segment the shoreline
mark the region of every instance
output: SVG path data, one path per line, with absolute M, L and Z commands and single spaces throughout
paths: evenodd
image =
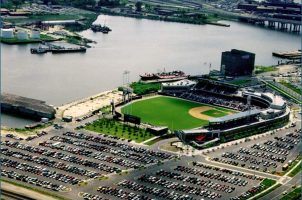
M 99 15 L 119 16 L 139 19 L 144 19 L 157 21 L 170 22 L 180 23 L 184 24 L 203 25 L 212 25 L 226 27 L 231 27 L 229 26 L 231 25 L 222 23 L 218 22 L 221 21 L 230 20 L 226 18 L 224 19 L 222 18 L 216 21 L 211 22 L 207 22 L 206 19 L 204 22 L 188 21 L 184 19 L 180 18 L 174 19 L 168 18 L 164 16 L 156 15 L 158 16 L 150 16 L 134 14 L 120 13 L 118 13 L 106 10 L 102 9 L 104 10 L 97 11 L 95 12 Z

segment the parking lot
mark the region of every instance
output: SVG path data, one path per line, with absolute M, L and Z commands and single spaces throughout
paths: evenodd
M 258 170 L 259 173 L 246 172 L 230 167 L 214 166 L 212 161 L 205 162 L 205 156 L 181 156 L 165 152 L 157 149 L 135 144 L 125 140 L 103 134 L 94 134 L 84 130 L 78 131 L 72 131 L 66 126 L 41 133 L 37 136 L 23 139 L 9 135 L 2 138 L 1 149 L 2 157 L 0 161 L 3 165 L 1 173 L 4 179 L 13 180 L 27 185 L 67 196 L 73 199 L 97 200 L 126 199 L 148 200 L 155 199 L 187 200 L 208 199 L 234 199 L 245 198 L 255 194 L 261 190 L 260 182 L 266 177 L 260 174 L 267 167 L 266 173 L 281 169 L 283 165 L 298 155 L 298 149 L 301 144 L 299 133 L 289 130 L 280 131 L 275 134 L 235 145 L 227 146 L 222 149 L 217 149 L 205 155 L 215 159 L 224 159 L 226 163 L 252 170 Z
M 296 159 L 299 154 L 298 150 L 301 146 L 301 130 L 295 129 L 289 129 L 271 135 L 248 142 L 239 144 L 224 148 L 208 154 L 214 162 L 215 161 L 228 164 L 245 168 L 259 171 L 268 173 L 283 172 L 282 167 L 287 164 L 289 165 Z
M 56 129 L 49 132 L 43 132 L 34 137 L 30 136 L 24 140 L 9 134 L 1 140 L 1 157 L 2 169 L 1 173 L 4 178 L 16 180 L 34 187 L 40 187 L 51 191 L 60 192 L 69 192 L 74 190 L 77 195 L 79 186 L 84 182 L 95 181 L 111 174 L 117 174 L 130 169 L 138 169 L 147 166 L 156 164 L 174 158 L 175 156 L 163 152 L 151 150 L 140 146 L 136 146 L 104 135 L 94 135 L 68 131 L 61 129 Z

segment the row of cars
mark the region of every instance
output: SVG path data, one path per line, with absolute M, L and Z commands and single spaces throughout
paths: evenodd
M 156 187 L 152 187 L 140 184 L 133 181 L 125 180 L 124 180 L 120 182 L 119 181 L 118 186 L 138 192 L 145 194 L 152 195 L 156 197 L 156 199 L 161 198 L 165 199 L 166 200 L 195 200 L 193 197 L 187 194 L 180 194 L 176 192 L 172 191 L 172 192 L 167 190 L 158 188 Z
M 241 147 L 240 146 L 240 151 L 239 149 L 238 153 L 246 155 L 250 155 L 258 158 L 263 158 L 268 160 L 272 160 L 272 161 L 284 163 L 287 158 L 285 156 L 281 156 L 268 153 L 260 151 L 257 151 Z
M 198 187 L 192 186 L 185 184 L 181 184 L 177 182 L 165 180 L 165 179 L 156 176 L 148 175 L 143 175 L 138 178 L 139 181 L 154 185 L 157 185 L 165 188 L 168 189 L 180 192 L 185 193 L 189 195 L 195 195 L 201 197 L 212 199 L 217 199 L 222 197 L 222 195 L 218 193 L 210 191 L 210 190 L 200 188 L 198 185 Z
M 59 143 L 55 143 L 49 142 L 48 142 L 45 141 L 39 144 L 40 145 L 44 147 L 48 147 L 52 149 L 69 152 L 70 153 L 77 155 L 89 155 L 93 153 L 94 152 L 83 150 L 82 152 L 81 149 L 76 148 Z M 86 167 L 90 167 L 104 172 L 111 173 L 116 173 L 121 172 L 121 169 L 113 166 L 110 166 L 106 164 L 102 163 L 98 163 L 88 160 L 90 159 L 85 159 L 81 158 L 83 159 L 77 159 L 77 164 L 80 164 Z M 95 176 L 99 176 L 99 173 L 98 175 Z
M 96 195 L 88 193 L 85 193 L 81 194 L 81 195 L 84 200 L 109 200 L 107 199 L 106 199 L 98 195 Z
M 242 155 L 238 152 L 236 153 L 228 152 L 227 152 L 222 154 L 222 158 L 213 158 L 214 161 L 230 164 L 237 166 L 240 165 L 241 167 L 245 167 L 247 162 L 248 164 L 249 162 L 248 168 L 253 169 L 259 170 L 261 168 L 258 166 L 262 165 L 265 167 L 271 167 L 276 168 L 277 166 L 276 162 L 270 162 L 264 159 L 259 159 L 252 157 L 254 156 L 246 155 Z M 225 158 L 227 159 L 224 159 Z
M 176 171 L 183 172 L 194 175 L 196 175 L 213 180 L 217 180 L 226 183 L 239 186 L 246 186 L 248 183 L 248 181 L 243 179 L 239 175 L 237 176 L 233 176 L 225 175 L 221 173 L 214 173 L 208 170 L 202 170 L 194 168 L 183 166 L 177 166 L 175 169 Z
M 144 195 L 134 194 L 136 193 L 130 192 L 124 191 L 124 190 L 111 187 L 107 186 L 102 186 L 98 188 L 97 191 L 103 194 L 114 196 L 118 198 L 118 199 L 131 200 L 152 200 L 152 199 Z
M 37 138 L 41 137 L 48 134 L 47 132 L 43 131 L 39 133 L 38 134 L 33 136 L 29 136 L 24 140 L 29 141 L 30 141 Z
M 40 180 L 40 179 L 26 175 L 22 174 L 20 174 L 12 170 L 7 170 L 1 169 L 1 177 L 5 177 L 26 183 L 41 187 L 55 191 L 65 191 L 67 188 L 65 186 L 56 184 L 49 181 Z
M 81 133 L 71 132 L 65 132 L 67 133 L 63 133 L 63 135 L 80 139 L 93 142 L 104 145 L 111 147 L 109 148 L 114 148 L 119 149 L 125 152 L 133 152 L 144 155 L 145 156 L 151 157 L 155 157 L 158 159 L 171 159 L 176 157 L 170 154 L 158 151 L 147 149 L 145 148 L 127 144 L 119 142 L 113 139 L 106 139 L 102 137 Z
M 151 158 L 147 156 L 143 156 L 139 154 L 132 152 L 126 152 L 119 149 L 110 148 L 110 147 L 104 145 L 94 144 L 90 142 L 81 141 L 66 137 L 55 136 L 50 139 L 57 142 L 60 142 L 70 144 L 76 146 L 78 150 L 83 150 L 82 152 L 88 152 L 83 155 L 88 156 L 89 156 L 93 153 L 90 149 L 99 152 L 104 152 L 115 156 L 122 157 L 122 162 L 118 162 L 115 164 L 119 164 L 121 166 L 129 168 L 140 168 L 141 166 L 138 162 L 145 164 L 149 164 L 152 163 L 157 162 L 157 160 L 153 158 Z M 135 162 L 127 160 L 124 160 L 125 158 L 130 159 L 135 161 Z M 90 151 L 86 151 L 86 149 L 89 149 L 89 150 Z
M 60 158 L 59 152 L 56 152 L 50 151 L 46 149 L 37 147 L 33 147 L 25 144 L 21 144 L 18 142 L 15 142 L 5 141 L 1 143 L 2 147 L 8 147 L 10 148 L 3 149 L 1 153 L 8 156 L 13 157 L 23 160 L 27 162 L 31 162 L 50 167 L 58 169 L 71 173 L 92 178 L 97 177 L 102 175 L 102 174 L 89 170 L 82 168 L 69 164 L 69 162 L 73 162 L 71 160 L 67 162 L 65 161 L 66 157 L 61 158 L 64 162 L 59 162 L 55 160 L 50 159 L 49 157 L 57 158 L 60 159 Z M 20 150 L 24 150 L 34 154 L 36 155 L 33 155 L 26 153 L 21 152 Z M 40 156 L 43 155 L 43 157 Z
M 214 157 L 212 160 L 237 166 L 245 167 L 254 170 L 261 171 L 269 173 L 273 173 L 278 170 L 278 166 L 288 161 L 291 153 L 296 147 L 299 143 L 301 137 L 298 130 L 286 134 L 285 135 L 272 137 L 260 143 L 253 144 L 248 147 L 241 147 L 236 151 L 228 151 L 221 153 L 220 157 Z
M 240 177 L 252 180 L 262 181 L 263 179 L 264 178 L 255 175 L 247 174 L 242 172 L 230 170 L 225 168 L 221 168 L 213 166 L 200 163 L 194 162 L 193 161 L 193 166 L 199 167 L 207 170 L 211 170 L 216 171 L 220 173 L 224 173 L 227 174 L 232 175 L 232 178 L 230 179 L 236 179 L 234 178 Z M 241 179 L 238 179 L 238 181 L 241 181 Z
M 33 166 L 26 163 L 21 163 L 17 161 L 6 158 L 0 158 L 0 162 L 2 166 L 11 168 L 26 172 L 41 176 L 53 179 L 61 182 L 70 184 L 74 185 L 79 183 L 81 180 L 73 176 L 62 174 L 55 171 L 50 170 L 46 168 L 42 168 L 41 166 Z
M 264 189 L 265 186 L 261 184 L 257 186 L 254 186 L 247 191 L 243 193 L 238 196 L 234 197 L 231 197 L 230 200 L 239 200 L 250 199 L 248 198 L 252 197 Z
M 187 183 L 200 186 L 204 188 L 208 188 L 217 191 L 221 191 L 227 193 L 232 193 L 235 189 L 236 188 L 225 184 L 220 184 L 216 182 L 211 181 L 210 179 L 206 180 L 197 178 L 198 177 L 193 177 L 185 175 L 183 175 L 179 173 L 162 170 L 156 172 L 156 175 L 162 177 L 166 177 L 170 179 L 173 179 Z M 246 186 L 246 183 L 245 184 Z

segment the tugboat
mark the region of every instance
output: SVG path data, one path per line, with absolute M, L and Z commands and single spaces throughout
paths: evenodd
M 188 76 L 182 71 L 177 71 L 167 72 L 163 71 L 165 72 L 155 73 L 146 73 L 142 75 L 140 75 L 142 81 L 155 81 L 159 82 L 170 81 L 186 79 Z
M 107 34 L 111 31 L 113 31 L 107 26 L 103 25 L 103 26 L 100 24 L 94 24 L 92 25 L 91 26 L 91 30 L 94 32 L 101 32 L 105 34 Z
M 48 52 L 49 50 L 49 48 L 47 48 L 39 46 L 38 48 L 31 48 L 30 50 L 32 54 L 43 54 Z

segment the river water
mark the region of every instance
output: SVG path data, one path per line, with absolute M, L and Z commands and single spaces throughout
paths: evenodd
M 1 44 L 2 58 L 2 72 L 1 81 L 2 91 L 42 100 L 52 105 L 61 105 L 65 103 L 117 87 L 123 83 L 123 72 L 126 70 L 130 71 L 130 80 L 135 81 L 139 79 L 139 74 L 147 72 L 156 72 L 160 70 L 182 70 L 188 74 L 194 75 L 208 73 L 210 62 L 213 69 L 219 69 L 221 52 L 236 48 L 256 53 L 256 65 L 272 65 L 277 64 L 278 59 L 272 57 L 272 51 L 296 50 L 300 48 L 300 39 L 299 35 L 281 32 L 251 25 L 234 22 L 223 22 L 232 25 L 228 27 L 224 27 L 209 25 L 196 25 L 128 18 L 117 16 L 102 16 L 97 19 L 96 23 L 106 23 L 113 31 L 108 34 L 94 33 L 89 30 L 84 31 L 79 34 L 98 42 L 85 53 L 64 54 L 54 55 L 50 53 L 42 55 L 32 55 L 29 49 L 36 45 L 27 45 L 17 46 Z M 7 121 L 5 116 L 3 122 Z

